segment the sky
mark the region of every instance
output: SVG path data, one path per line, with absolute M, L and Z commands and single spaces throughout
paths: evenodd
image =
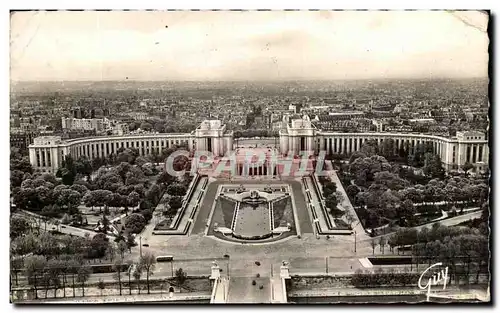
M 226 12 L 154 11 L 18 12 L 11 14 L 10 55 L 11 81 L 29 81 L 172 80 L 325 80 L 397 78 L 447 78 L 488 77 L 488 15 L 478 12 L 414 11 L 296 11 L 248 12 L 240 11 Z

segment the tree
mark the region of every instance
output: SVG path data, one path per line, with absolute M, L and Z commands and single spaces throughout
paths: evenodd
M 179 183 L 175 183 L 170 185 L 167 187 L 167 192 L 169 195 L 176 196 L 183 196 L 185 195 L 187 191 L 187 187 Z
M 131 277 L 133 273 L 134 268 L 135 266 L 131 260 L 129 260 L 126 262 L 127 266 L 127 271 L 126 271 L 128 276 L 129 290 L 129 295 L 133 294 L 132 293 L 132 290 Z
M 92 164 L 85 156 L 80 156 L 74 164 L 76 173 L 81 174 L 87 176 L 87 179 L 89 179 L 93 169 Z
M 160 188 L 157 184 L 153 184 L 148 190 L 145 195 L 146 199 L 147 201 L 148 199 L 151 203 L 155 204 L 160 200 L 161 192 Z
M 11 215 L 10 222 L 10 236 L 11 240 L 15 238 L 24 234 L 31 228 L 29 223 L 24 217 L 14 216 L 16 215 Z
M 132 233 L 128 232 L 127 233 L 126 239 L 127 241 L 127 246 L 129 250 L 130 253 L 131 251 L 131 247 L 134 247 L 136 244 L 135 239 Z
M 53 234 L 49 232 L 42 232 L 38 237 L 38 244 L 35 250 L 34 249 L 34 253 L 42 255 L 49 257 L 58 255 L 60 252 L 60 248 L 59 244 L 57 240 Z
M 105 284 L 103 280 L 102 279 L 101 277 L 98 282 L 98 285 L 97 285 L 100 291 L 100 295 L 102 296 L 102 293 L 105 288 Z M 121 296 L 121 293 L 120 294 Z
M 180 197 L 171 197 L 168 202 L 169 208 L 169 212 L 173 213 L 175 216 L 175 214 L 182 206 L 182 198 Z
M 383 236 L 381 236 L 379 240 L 379 243 L 380 249 L 382 253 L 383 254 L 384 254 L 385 246 L 387 242 L 386 238 Z
M 64 262 L 60 260 L 56 259 L 50 259 L 47 264 L 46 267 L 46 271 L 45 269 L 47 280 L 47 287 L 51 285 L 54 287 L 54 294 L 56 297 L 58 287 L 61 285 L 61 281 L 60 276 L 64 274 L 65 274 L 66 270 Z M 64 278 L 62 281 L 64 282 Z
M 28 283 L 33 285 L 35 296 L 35 298 L 38 298 L 37 287 L 41 280 L 41 275 L 43 270 L 46 266 L 47 262 L 46 257 L 38 255 L 33 255 L 25 258 L 24 262 L 24 266 L 25 274 L 28 280 Z
M 56 205 L 48 205 L 44 207 L 40 213 L 42 215 L 47 218 L 51 218 L 58 217 L 61 212 L 60 207 Z
M 180 284 L 178 285 L 183 285 L 187 278 L 187 274 L 184 272 L 182 268 L 180 268 L 175 271 L 175 277 L 176 281 Z
M 24 176 L 25 173 L 21 172 L 23 171 L 16 170 L 12 170 L 10 171 L 10 175 L 11 189 L 12 189 L 16 187 L 20 187 L 22 183 Z
M 374 252 L 377 245 L 378 244 L 376 239 L 374 238 L 373 237 L 370 241 L 370 242 L 372 249 L 373 254 L 374 256 Z
M 475 167 L 469 162 L 467 162 L 462 166 L 462 169 L 465 173 L 467 177 L 470 174 L 467 172 Z
M 93 198 L 93 204 L 100 207 L 100 213 L 102 213 L 102 208 L 107 202 L 113 194 L 113 192 L 108 190 L 98 189 L 100 190 L 95 190 L 91 191 Z
M 338 204 L 338 200 L 335 194 L 331 194 L 325 199 L 325 203 L 326 207 L 332 210 L 336 208 Z
M 96 203 L 95 193 L 89 191 L 85 193 L 82 199 L 82 200 L 86 207 L 90 207 L 92 212 Z
M 110 229 L 110 222 L 107 216 L 109 214 L 109 210 L 106 206 L 104 210 L 103 209 L 103 214 L 101 219 L 100 222 L 101 227 L 100 231 L 104 234 L 107 234 Z
M 31 174 L 33 173 L 33 169 L 32 167 L 28 156 L 23 156 L 19 148 L 11 147 L 10 154 L 10 170 L 12 171 L 17 170 L 22 172 Z
M 92 271 L 90 268 L 90 267 L 82 265 L 78 270 L 77 273 L 77 282 L 81 283 L 82 291 L 82 296 L 85 296 L 85 283 L 89 278 Z
M 357 186 L 353 185 L 348 185 L 346 189 L 346 193 L 350 199 L 355 199 L 357 194 L 361 191 L 360 190 Z
M 109 243 L 110 245 L 109 240 L 105 234 L 101 233 L 95 235 L 92 239 L 89 244 L 90 244 L 88 253 L 90 258 L 101 258 L 105 256 L 106 252 L 108 249 Z
M 62 162 L 62 166 L 57 170 L 56 175 L 57 177 L 61 177 L 64 184 L 67 185 L 72 185 L 75 179 L 77 173 L 74 161 L 71 155 L 66 155 L 63 160 Z
M 114 277 L 118 282 L 119 286 L 119 294 L 122 295 L 122 291 L 121 276 L 123 272 L 123 259 L 119 258 L 118 258 L 113 265 Z
M 139 266 L 142 270 L 144 270 L 146 274 L 147 283 L 148 295 L 150 292 L 149 278 L 151 274 L 152 276 L 155 267 L 156 261 L 156 257 L 151 253 L 147 252 L 142 256 L 140 257 Z
M 160 132 L 158 133 L 163 133 L 165 128 L 165 123 L 163 121 L 159 121 L 154 124 L 154 127 L 155 131 Z
M 118 252 L 121 259 L 125 258 L 124 257 L 124 254 L 128 248 L 127 243 L 123 240 L 121 240 L 117 242 L 117 252 Z
M 24 262 L 22 258 L 11 253 L 10 258 L 10 267 L 11 273 L 14 272 L 15 282 L 16 285 L 20 285 L 18 283 L 18 276 L 20 269 L 21 271 L 24 265 Z
M 142 215 L 137 213 L 133 213 L 128 216 L 125 221 L 125 226 L 126 230 L 130 233 L 139 233 L 143 229 L 146 224 L 146 221 Z
M 397 212 L 397 216 L 400 220 L 401 222 L 405 221 L 406 222 L 412 221 L 416 212 L 416 210 L 413 203 L 410 199 L 405 199 L 401 204 Z
M 19 236 L 15 238 L 14 239 L 11 243 L 11 249 L 14 254 L 17 254 L 22 256 L 32 252 L 38 247 L 39 243 L 39 239 L 38 234 L 36 234 L 32 232 L 28 232 L 23 236 Z
M 400 178 L 396 175 L 387 171 L 381 171 L 383 172 L 378 172 L 374 174 L 373 179 L 374 177 L 374 183 L 383 185 L 392 190 L 398 191 L 403 189 L 408 186 L 409 186 L 409 183 L 405 180 Z
M 441 159 L 439 155 L 432 154 L 428 153 L 425 157 L 425 163 L 423 168 L 424 174 L 425 174 L 433 178 L 445 179 L 444 178 L 445 174 L 445 170 L 443 167 Z
M 127 199 L 128 205 L 132 207 L 136 207 L 139 203 L 140 199 L 140 195 L 137 192 L 133 191 L 128 194 Z
M 109 258 L 110 261 L 113 262 L 113 260 L 117 251 L 113 243 L 110 242 L 107 247 L 106 254 L 106 258 Z
M 57 204 L 64 208 L 64 207 L 70 210 L 77 207 L 81 202 L 82 197 L 80 193 L 77 191 L 69 189 L 63 189 L 65 190 L 61 190 L 57 199 Z
M 165 170 L 157 179 L 157 184 L 160 184 L 164 186 L 165 187 L 167 186 L 176 180 L 176 178 L 171 175 L 166 171 Z
M 367 156 L 367 155 L 360 151 L 354 151 L 349 160 L 349 164 L 352 164 L 356 159 L 361 158 L 366 158 Z
M 323 186 L 323 196 L 326 198 L 330 195 L 336 192 L 337 191 L 337 187 L 335 183 L 334 182 L 326 181 Z
M 364 141 L 360 149 L 360 152 L 369 157 L 378 153 L 378 145 L 377 141 L 371 139 L 371 140 Z
M 151 124 L 151 123 L 146 122 L 142 122 L 140 125 L 140 129 L 148 131 L 149 131 L 154 127 Z
M 347 210 L 346 212 L 347 214 L 345 216 L 348 223 L 351 228 L 352 228 L 352 224 L 356 219 L 356 218 L 351 211 L 352 210 Z
M 140 281 L 142 274 L 142 266 L 141 268 L 140 264 L 135 264 L 134 267 L 133 275 L 135 280 L 136 280 L 137 284 L 138 292 L 140 295 Z
M 395 143 L 394 139 L 388 138 L 390 139 L 384 139 L 383 141 L 379 146 L 379 150 L 380 154 L 389 160 L 393 160 L 394 156 L 395 147 Z

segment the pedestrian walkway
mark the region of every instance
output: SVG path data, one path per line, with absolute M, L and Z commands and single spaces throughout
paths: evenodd
M 368 238 L 368 236 L 365 231 L 355 211 L 339 178 L 335 171 L 334 171 L 332 166 L 331 161 L 325 161 L 329 169 L 328 171 L 328 176 L 331 180 L 331 181 L 335 183 L 338 191 L 340 191 L 343 195 L 343 200 L 341 206 L 346 209 L 346 214 L 349 214 L 356 219 L 353 223 L 353 231 L 355 231 L 357 236 L 359 240 L 364 240 Z
M 124 295 L 102 296 L 79 297 L 75 298 L 59 298 L 49 299 L 27 300 L 16 302 L 17 303 L 34 304 L 38 303 L 65 304 L 72 303 L 70 304 L 113 303 L 130 303 L 153 302 L 176 302 L 193 301 L 197 300 L 199 301 L 208 302 L 210 298 L 210 292 L 200 292 L 178 293 L 165 293 L 159 294 Z
M 287 303 L 287 294 L 285 285 L 282 278 L 278 277 L 273 277 L 270 279 L 271 293 L 271 302 L 274 303 Z
M 230 277 L 228 297 L 227 303 L 271 303 L 271 285 L 269 277 L 261 277 L 257 278 L 247 277 Z M 252 281 L 255 281 L 255 285 L 253 285 Z
M 229 286 L 229 279 L 226 277 L 222 276 L 217 279 L 214 283 L 214 287 L 211 298 L 211 303 L 219 304 L 226 303 L 227 303 L 228 298 Z

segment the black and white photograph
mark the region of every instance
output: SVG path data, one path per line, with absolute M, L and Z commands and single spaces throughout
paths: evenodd
M 9 301 L 13 304 L 267 304 L 477 304 L 491 304 L 491 162 L 490 43 L 491 11 L 471 10 L 164 10 L 11 10 L 9 17 L 9 138 L 10 142 Z

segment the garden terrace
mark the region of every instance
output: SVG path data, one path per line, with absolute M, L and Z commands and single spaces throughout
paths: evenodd
M 153 231 L 153 235 L 186 235 L 189 231 L 193 223 L 196 214 L 200 204 L 201 199 L 202 199 L 208 182 L 208 178 L 206 176 L 202 176 L 198 179 L 193 179 L 191 187 L 194 191 L 191 195 L 191 201 L 184 201 L 184 210 L 180 210 L 182 213 L 177 214 L 177 219 L 174 223 L 174 227 L 160 223 L 156 225 Z

